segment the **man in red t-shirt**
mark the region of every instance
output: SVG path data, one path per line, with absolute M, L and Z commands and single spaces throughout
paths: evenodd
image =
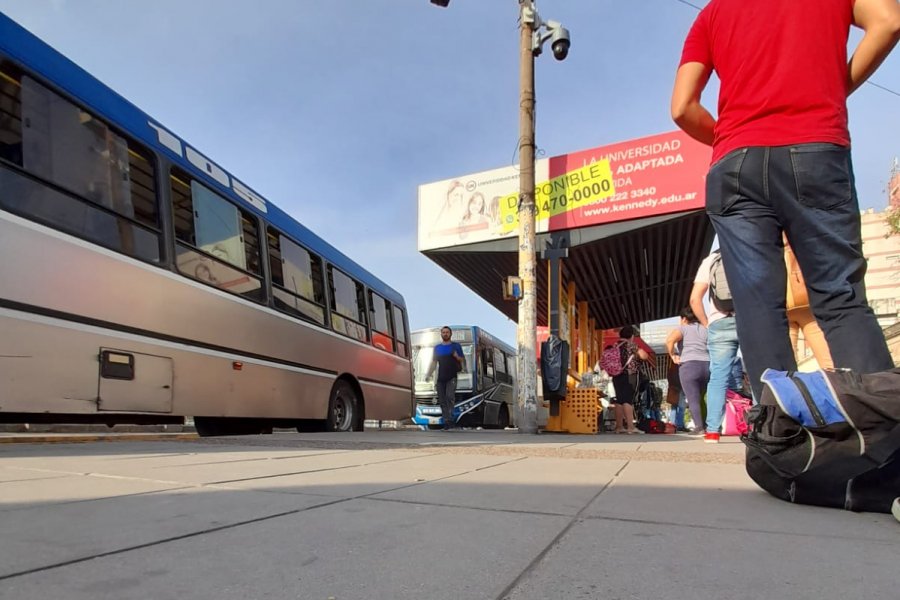
M 686 39 L 672 97 L 672 115 L 677 125 L 694 138 L 713 147 L 712 164 L 708 174 L 706 208 L 717 233 L 735 309 L 738 338 L 755 397 L 759 398 L 762 388 L 760 376 L 765 369 L 794 370 L 796 365 L 789 338 L 785 306 L 786 279 L 781 236 L 784 231 L 794 250 L 807 283 L 812 308 L 830 346 L 836 367 L 852 368 L 862 373 L 891 369 L 893 364 L 880 328 L 867 303 L 864 282 L 866 262 L 862 252 L 859 211 L 851 163 L 846 98 L 873 73 L 900 39 L 900 4 L 894 0 L 712 0 L 700 13 Z M 700 104 L 700 96 L 714 70 L 720 79 L 717 119 Z M 847 41 L 851 24 L 865 32 L 848 63 Z

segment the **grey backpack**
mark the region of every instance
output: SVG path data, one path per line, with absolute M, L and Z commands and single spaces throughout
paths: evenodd
M 733 300 L 725 273 L 721 252 L 717 250 L 714 254 L 714 257 L 710 267 L 709 290 L 709 296 L 713 305 L 719 312 L 726 313 L 734 313 L 734 307 Z

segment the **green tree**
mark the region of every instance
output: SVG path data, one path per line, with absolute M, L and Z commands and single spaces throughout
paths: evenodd
M 900 205 L 889 209 L 885 218 L 885 221 L 888 227 L 888 232 L 887 236 L 900 235 Z

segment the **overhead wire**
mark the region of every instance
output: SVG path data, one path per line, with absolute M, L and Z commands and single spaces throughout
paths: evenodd
M 883 90 L 896 96 L 900 97 L 900 93 L 883 86 L 871 81 L 867 81 L 864 83 L 866 83 L 873 86 Z
M 676 0 L 676 1 L 681 3 L 692 7 L 698 10 L 702 10 L 702 7 L 700 7 L 692 3 L 685 0 Z

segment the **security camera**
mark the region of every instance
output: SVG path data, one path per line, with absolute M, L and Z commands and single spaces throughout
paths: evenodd
M 556 59 L 560 61 L 564 60 L 567 56 L 571 45 L 570 35 L 569 31 L 558 22 L 550 20 L 544 22 L 540 22 L 535 14 L 535 21 L 538 25 L 533 34 L 532 48 L 532 52 L 535 57 L 539 56 L 542 51 L 542 44 L 548 40 L 551 40 L 551 48 Z
M 551 38 L 551 48 L 554 56 L 558 61 L 562 61 L 567 57 L 571 43 L 569 31 L 563 27 L 558 27 L 553 30 Z

